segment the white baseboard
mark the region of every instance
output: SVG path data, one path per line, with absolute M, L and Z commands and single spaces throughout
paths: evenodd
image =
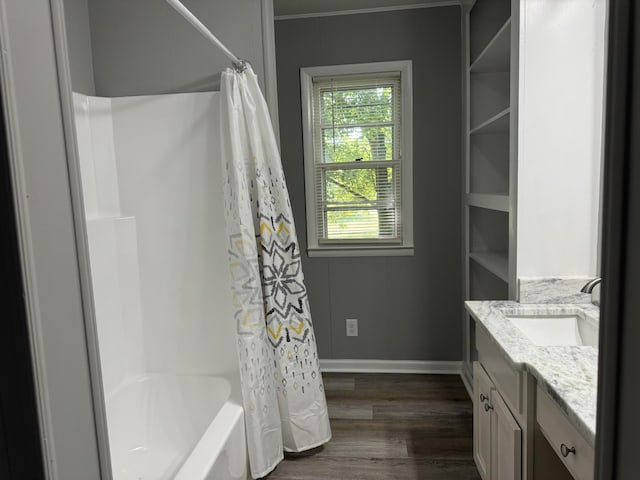
M 461 374 L 462 368 L 462 362 L 456 361 L 425 361 L 403 360 L 379 360 L 359 359 L 355 360 L 347 359 L 320 359 L 320 367 L 322 372 L 333 373 L 404 373 L 427 374 Z
M 473 388 L 470 382 L 470 378 L 467 371 L 463 368 L 460 375 L 464 385 L 473 403 L 474 396 L 473 393 Z

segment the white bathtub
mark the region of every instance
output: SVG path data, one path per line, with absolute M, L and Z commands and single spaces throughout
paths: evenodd
M 107 399 L 107 414 L 113 475 L 114 480 L 245 480 L 247 476 L 246 447 L 242 407 L 230 400 L 231 387 L 227 379 L 210 376 L 188 376 L 156 374 L 142 377 L 127 383 Z

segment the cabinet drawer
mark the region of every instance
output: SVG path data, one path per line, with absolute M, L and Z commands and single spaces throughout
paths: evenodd
M 503 354 L 495 343 L 482 329 L 477 329 L 476 334 L 476 343 L 479 360 L 512 410 L 520 414 L 523 412 L 522 401 L 522 372 L 516 370 L 509 365 Z
M 593 480 L 594 450 L 571 424 L 566 415 L 548 394 L 538 387 L 537 392 L 537 421 L 542 432 L 552 447 L 576 480 Z M 563 444 L 569 449 L 574 448 L 576 453 L 568 453 L 566 457 L 561 453 Z

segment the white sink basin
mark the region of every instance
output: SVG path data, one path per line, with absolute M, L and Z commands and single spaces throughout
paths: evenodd
M 519 314 L 507 314 L 506 318 L 514 324 L 530 341 L 539 346 L 598 346 L 598 324 L 578 313 L 564 314 Z

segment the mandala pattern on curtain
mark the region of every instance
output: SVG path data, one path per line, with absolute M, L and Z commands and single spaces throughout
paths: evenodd
M 241 372 L 242 388 L 251 471 L 254 478 L 259 478 L 270 472 L 283 459 L 283 451 L 301 452 L 325 443 L 331 438 L 326 402 L 302 269 L 301 258 L 288 194 L 278 149 L 265 102 L 252 69 L 248 67 L 242 74 L 229 68 L 222 74 L 221 97 L 221 124 L 226 223 L 229 241 L 228 252 Z

